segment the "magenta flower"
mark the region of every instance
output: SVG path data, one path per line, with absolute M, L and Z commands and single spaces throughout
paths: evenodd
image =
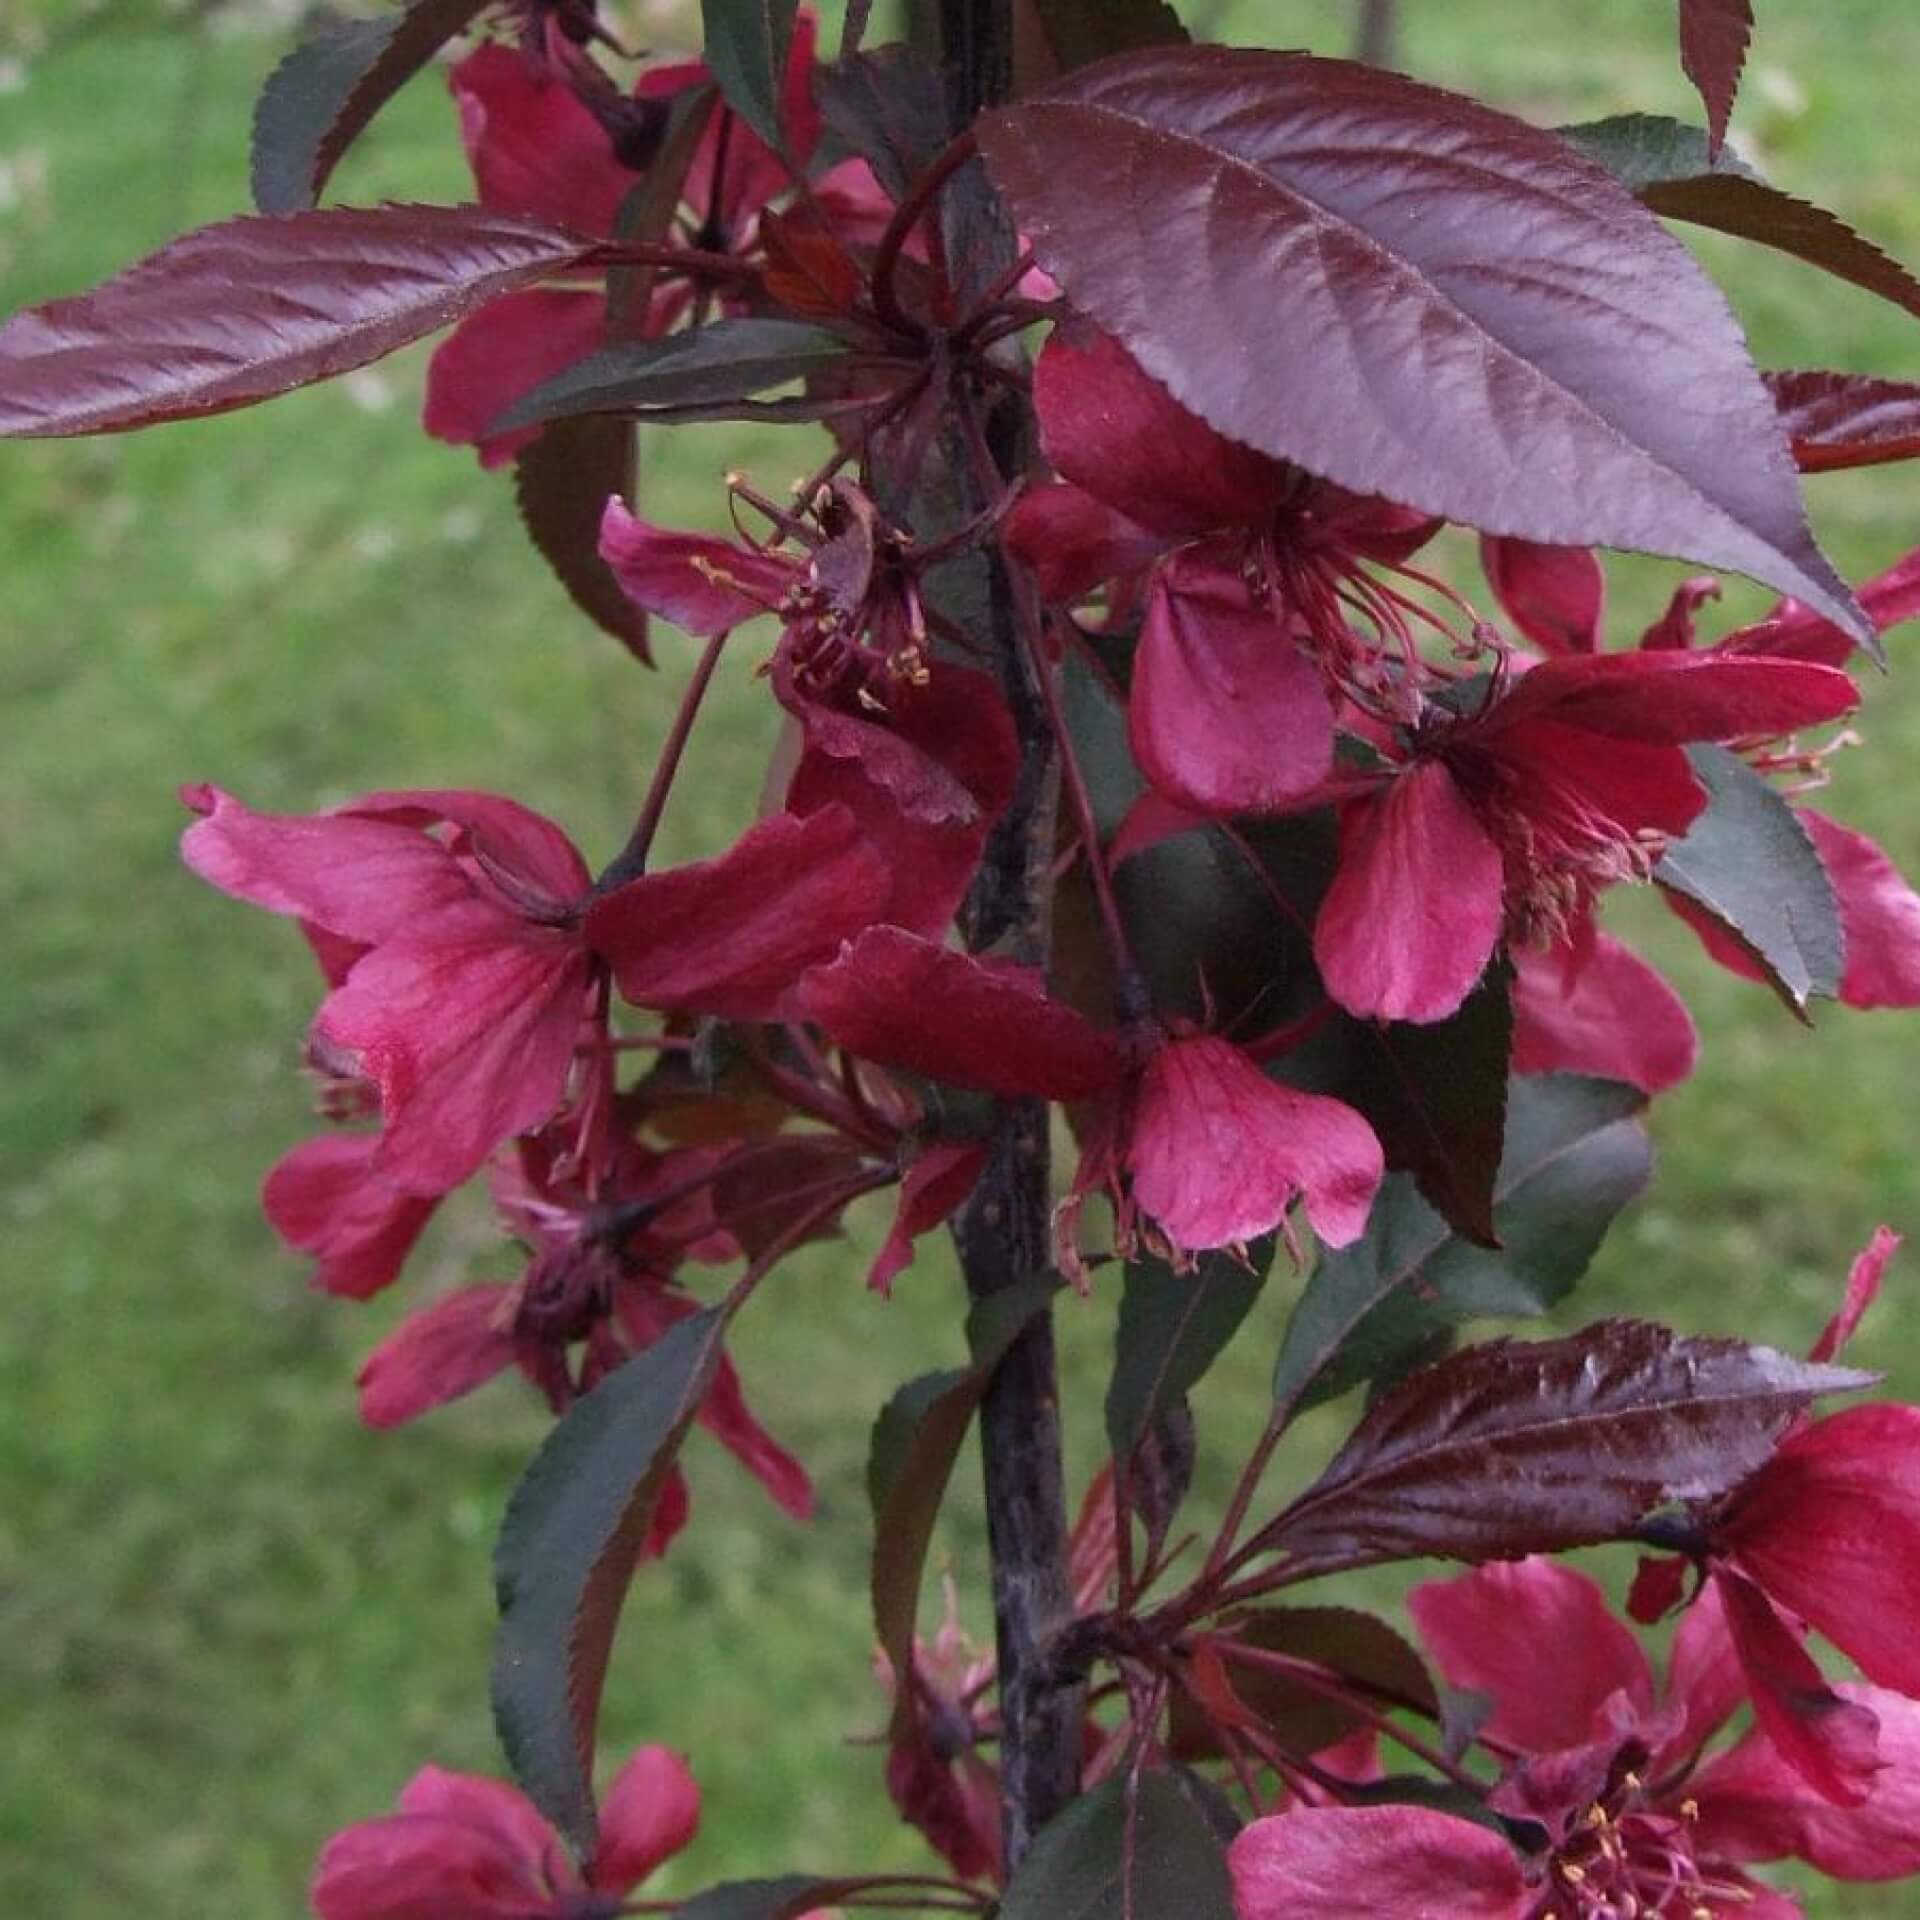
M 484 1777 L 424 1768 L 402 1791 L 396 1813 L 350 1827 L 328 1840 L 315 1869 L 309 1897 L 318 1920 L 609 1920 L 656 1867 L 691 1843 L 699 1824 L 699 1791 L 680 1756 L 662 1746 L 640 1748 L 614 1778 L 601 1806 L 599 1851 L 583 1874 L 529 1800 L 512 1786 Z
M 318 1261 L 312 1283 L 318 1289 L 351 1299 L 366 1299 L 393 1283 L 437 1206 L 437 1197 L 421 1197 L 396 1188 L 372 1169 L 380 1141 L 370 1134 L 325 1134 L 298 1144 L 271 1169 L 262 1188 L 263 1211 L 278 1235 L 292 1249 Z

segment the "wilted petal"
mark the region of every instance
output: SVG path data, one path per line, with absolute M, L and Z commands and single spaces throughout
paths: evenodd
M 1845 1004 L 1862 1009 L 1920 1007 L 1920 899 L 1875 841 L 1807 807 L 1799 812 L 1831 881 L 1842 927 L 1846 960 L 1840 995 Z
M 1341 823 L 1340 866 L 1315 920 L 1314 951 L 1329 993 L 1351 1013 L 1386 1020 L 1435 1022 L 1456 1011 L 1487 968 L 1504 921 L 1504 869 L 1501 855 L 1444 764 L 1425 760 L 1394 778 L 1383 791 L 1346 809 Z
M 1515 538 L 1482 535 L 1480 545 L 1483 570 L 1502 607 L 1519 631 L 1547 654 L 1592 653 L 1600 644 L 1605 608 L 1605 577 L 1598 561 L 1589 548 L 1545 545 Z
M 1642 1715 L 1653 1710 L 1653 1679 L 1645 1655 L 1631 1631 L 1613 1614 L 1599 1585 L 1585 1574 L 1538 1556 L 1519 1561 L 1494 1563 L 1447 1580 L 1425 1582 L 1409 1591 L 1406 1602 L 1420 1634 L 1450 1685 L 1492 1695 L 1496 1711 L 1484 1730 L 1494 1738 L 1535 1754 L 1576 1747 L 1596 1737 L 1595 1718 L 1610 1699 L 1621 1692 Z
M 1877 1404 L 1851 1408 L 1806 1426 L 1783 1442 L 1770 1461 L 1743 1485 L 1714 1540 L 1776 1602 L 1806 1621 L 1856 1661 L 1869 1680 L 1920 1697 L 1920 1635 L 1914 1631 L 1914 1596 L 1920 1592 L 1920 1406 Z
M 802 577 L 798 563 L 778 555 L 758 553 L 734 541 L 664 529 L 639 518 L 617 497 L 609 500 L 601 523 L 599 552 L 633 603 L 697 636 L 709 636 L 740 625 L 777 607 L 784 592 Z
M 1639 643 L 1641 649 L 1660 650 L 1692 647 L 1696 638 L 1695 615 L 1707 600 L 1720 600 L 1723 589 L 1718 577 L 1700 574 L 1682 582 L 1674 591 L 1662 616 L 1644 631 Z M 1842 634 L 1846 653 L 1851 654 L 1854 642 Z
M 1341 1101 L 1297 1091 L 1267 1078 L 1241 1050 L 1219 1037 L 1200 1036 L 1170 1041 L 1155 1052 L 1142 1077 L 1125 1152 L 1134 1200 L 1180 1250 L 1201 1250 L 1248 1242 L 1277 1228 L 1297 1195 L 1318 1238 L 1330 1246 L 1346 1246 L 1362 1235 L 1383 1171 L 1382 1150 L 1367 1121 Z
M 1519 1073 L 1575 1072 L 1628 1082 L 1651 1095 L 1678 1085 L 1691 1075 L 1698 1059 L 1699 1039 L 1685 1004 L 1654 968 L 1616 939 L 1598 934 L 1586 953 L 1575 956 L 1564 945 L 1545 953 L 1522 951 L 1516 955 L 1512 1068 Z
M 1034 399 L 1045 455 L 1060 477 L 1088 490 L 1139 526 L 1162 535 L 1187 536 L 1261 521 L 1278 507 L 1292 480 L 1285 466 L 1217 432 L 1183 407 L 1111 337 L 1083 323 L 1055 330 L 1040 354 L 1034 370 Z
M 1902 1243 L 1902 1237 L 1884 1225 L 1877 1227 L 1868 1245 L 1851 1264 L 1841 1309 L 1828 1324 L 1809 1353 L 1809 1359 L 1819 1363 L 1833 1362 L 1851 1339 L 1863 1317 L 1878 1296 L 1886 1268 Z
M 970 958 L 895 928 L 875 927 L 851 942 L 830 965 L 815 968 L 802 982 L 796 997 L 800 1012 L 856 1056 L 1005 1096 L 1032 1094 L 1063 1100 L 1087 1097 L 1113 1086 L 1121 1066 L 1115 1041 L 1066 1004 L 1049 997 L 1039 972 L 1007 963 Z
M 484 467 L 500 467 L 539 435 L 538 425 L 498 435 L 490 431 L 508 408 L 536 387 L 595 351 L 604 341 L 607 305 L 601 293 L 539 288 L 508 294 L 491 302 L 463 320 L 433 352 L 427 372 L 421 424 L 430 435 L 451 444 L 476 446 Z
M 366 1424 L 378 1428 L 394 1427 L 471 1392 L 513 1363 L 512 1286 L 489 1285 L 459 1289 L 403 1321 L 371 1354 L 358 1375 L 361 1415 Z
M 312 1283 L 323 1291 L 354 1299 L 367 1299 L 393 1282 L 438 1203 L 436 1199 L 411 1195 L 382 1180 L 370 1167 L 380 1142 L 372 1135 L 328 1134 L 298 1144 L 275 1165 L 265 1180 L 261 1199 L 268 1220 L 287 1245 L 318 1260 Z
M 1495 1832 L 1452 1816 L 1409 1805 L 1370 1808 L 1302 1809 L 1252 1822 L 1228 1850 L 1237 1920 L 1455 1920 L 1521 1920 L 1532 1908 L 1514 1850 Z
M 803 820 L 781 813 L 756 824 L 719 858 L 641 876 L 593 902 L 585 918 L 586 939 L 612 967 L 621 993 L 638 1006 L 742 1020 L 777 1019 L 790 988 L 806 969 L 830 958 L 844 941 L 873 923 L 890 884 L 882 860 L 844 807 L 826 807 Z
M 683 1759 L 669 1748 L 655 1745 L 640 1748 L 618 1772 L 602 1799 L 599 1824 L 600 1842 L 594 1865 L 593 1885 L 598 1890 L 624 1894 L 689 1844 L 697 1832 L 700 1814 L 700 1792 Z
M 915 1239 L 943 1223 L 966 1198 L 976 1182 L 986 1157 L 984 1147 L 972 1144 L 935 1145 L 919 1153 L 903 1174 L 893 1223 L 869 1270 L 868 1287 L 888 1297 L 895 1277 L 913 1263 Z

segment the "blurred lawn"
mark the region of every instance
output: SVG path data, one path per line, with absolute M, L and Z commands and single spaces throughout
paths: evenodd
M 314 982 L 289 930 L 196 887 L 175 864 L 176 782 L 212 777 L 261 806 L 307 809 L 371 786 L 465 784 L 509 791 L 565 821 L 593 858 L 616 848 L 688 656 L 670 633 L 651 679 L 578 624 L 518 537 L 506 486 L 414 431 L 418 356 L 265 410 L 143 437 L 0 449 L 0 693 L 7 713 L 0 800 L 0 1202 L 12 1299 L 0 1327 L 0 1912 L 149 1920 L 257 1920 L 300 1913 L 307 1862 L 328 1830 L 381 1809 L 419 1763 L 496 1767 L 485 1701 L 491 1533 L 502 1499 L 543 1424 L 510 1384 L 396 1436 L 359 1430 L 348 1386 L 356 1361 L 405 1302 L 360 1309 L 313 1299 L 254 1211 L 259 1175 L 309 1124 L 296 1053 Z M 704 1442 L 695 1447 L 696 1524 L 634 1594 L 607 1699 L 609 1753 L 648 1737 L 689 1749 L 709 1795 L 706 1834 L 662 1892 L 737 1873 L 917 1858 L 878 1807 L 874 1756 L 845 1739 L 879 1719 L 866 1674 L 864 1443 L 867 1421 L 896 1380 L 956 1355 L 955 1285 L 943 1262 L 925 1261 L 886 1308 L 863 1295 L 852 1251 L 796 1264 L 739 1341 L 749 1389 L 819 1480 L 820 1521 L 793 1527 Z M 1662 914 L 1637 900 L 1621 916 L 1684 984 L 1708 1039 L 1701 1075 L 1659 1111 L 1663 1178 L 1615 1237 L 1572 1316 L 1633 1309 L 1803 1347 L 1825 1316 L 1848 1257 L 1878 1219 L 1920 1227 L 1915 1029 L 1891 1018 L 1827 1015 L 1809 1037 L 1765 996 L 1704 965 Z M 31 64 L 7 46 L 35 17 L 0 20 L 0 311 L 76 288 L 243 199 L 247 104 L 280 47 L 270 34 L 167 30 L 162 6 L 118 8 Z M 1908 141 L 1920 15 L 1902 0 L 1769 7 L 1738 123 L 1779 177 L 1920 260 L 1920 184 Z M 1408 0 L 1406 63 L 1545 119 L 1690 105 L 1672 57 L 1670 0 Z M 1920 336 L 1902 315 L 1791 264 L 1711 246 L 1766 363 L 1920 372 Z M 673 853 L 715 849 L 748 817 L 774 714 L 742 656 L 669 818 Z M 1899 677 L 1870 691 L 1866 752 L 1844 759 L 1832 803 L 1920 875 L 1920 822 L 1902 776 L 1920 757 L 1920 693 Z M 444 91 L 429 78 L 385 118 L 338 184 L 353 200 L 459 195 L 465 184 Z M 805 450 L 705 429 L 648 448 L 647 507 L 667 521 L 712 520 L 714 475 L 741 463 L 775 486 L 805 465 Z M 1817 520 L 1841 566 L 1864 576 L 1920 540 L 1920 485 L 1868 474 L 1816 482 Z M 1291 1289 L 1282 1281 L 1201 1409 L 1211 1492 L 1260 1419 L 1263 1378 Z M 1088 1470 L 1111 1300 L 1065 1309 L 1078 1473 Z M 1348 8 L 1329 0 L 1271 0 L 1228 10 L 1244 37 L 1341 51 Z M 409 1299 L 505 1264 L 476 1210 L 447 1220 L 415 1265 Z M 1912 1396 L 1920 1360 L 1899 1338 L 1903 1274 L 1860 1348 Z M 964 1586 L 980 1573 L 981 1525 L 969 1482 L 943 1544 Z M 1623 632 L 1662 600 L 1673 568 L 1621 567 Z M 1920 1896 L 1849 1889 L 1820 1914 L 1913 1914 Z M 1276 1471 L 1311 1463 L 1341 1422 L 1321 1420 Z

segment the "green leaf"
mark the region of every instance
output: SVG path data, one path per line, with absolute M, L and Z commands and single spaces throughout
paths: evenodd
M 1163 45 L 1187 44 L 1190 37 L 1167 0 L 1037 0 L 1036 12 L 1041 33 L 1052 53 L 1057 71 L 1069 71 L 1105 56 Z
M 658 339 L 618 342 L 602 348 L 524 395 L 486 430 L 489 437 L 575 415 L 731 403 L 842 364 L 850 352 L 847 342 L 817 327 L 783 319 L 738 317 Z
M 869 1588 L 877 1636 L 897 1675 L 910 1673 L 915 1622 L 926 1556 L 945 1491 L 970 1423 L 996 1365 L 1023 1327 L 1050 1302 L 1057 1287 L 1051 1280 L 1005 1289 L 976 1304 L 969 1322 L 970 1365 L 919 1377 L 898 1389 L 875 1420 L 869 1448 L 868 1489 L 876 1526 Z M 902 1684 L 895 1691 L 895 1726 L 899 1727 L 915 1708 L 914 1689 Z
M 618 494 L 632 504 L 637 500 L 637 446 L 632 424 L 614 416 L 590 415 L 553 422 L 515 456 L 515 495 L 528 535 L 578 609 L 642 661 L 651 664 L 646 614 L 627 597 L 599 552 L 599 526 L 609 495 Z
M 1189 1794 L 1168 1773 L 1150 1772 L 1139 1775 L 1129 1806 L 1128 1779 L 1119 1775 L 1077 1800 L 1042 1830 L 1001 1900 L 997 1920 L 1233 1920 L 1234 1906 L 1223 1843 Z
M 1726 149 L 1711 157 L 1707 132 L 1661 116 L 1635 113 L 1558 129 L 1563 138 L 1615 174 L 1655 213 L 1752 241 L 1801 260 L 1920 315 L 1920 280 L 1832 213 L 1778 189 Z
M 1289 1323 L 1275 1369 L 1275 1400 L 1295 1412 L 1325 1401 L 1360 1383 L 1392 1378 L 1416 1361 L 1434 1333 L 1482 1316 L 1538 1316 L 1562 1299 L 1583 1275 L 1618 1212 L 1642 1191 L 1651 1172 L 1651 1149 L 1639 1120 L 1645 1097 L 1625 1084 L 1572 1075 L 1516 1077 L 1512 1087 L 1492 1217 L 1502 1245 L 1495 1251 L 1466 1241 L 1421 1199 L 1411 1179 L 1397 1174 L 1384 1182 L 1364 1237 L 1350 1248 L 1325 1252 Z
M 793 1920 L 812 1909 L 829 1906 L 862 1883 L 791 1874 L 771 1878 L 724 1883 L 694 1895 L 676 1909 L 676 1920 Z
M 1262 1289 L 1273 1257 L 1273 1239 L 1268 1236 L 1249 1250 L 1250 1265 L 1224 1252 L 1203 1254 L 1192 1271 L 1178 1274 L 1162 1261 L 1146 1258 L 1128 1262 L 1116 1333 L 1116 1356 L 1105 1407 L 1108 1442 L 1115 1460 L 1126 1460 L 1154 1421 L 1186 1398 L 1241 1326 Z
M 1737 756 L 1720 747 L 1703 745 L 1687 749 L 1694 771 L 1710 794 L 1709 803 L 1682 839 L 1671 844 L 1654 870 L 1654 880 L 1704 912 L 1710 922 L 1731 936 L 1763 972 L 1791 1010 L 1804 1020 L 1811 996 L 1835 997 L 1844 972 L 1844 937 L 1830 878 L 1808 833 L 1787 800 Z
M 493 1706 L 501 1741 L 521 1787 L 585 1861 L 595 1851 L 597 1822 L 591 1775 L 599 1700 L 617 1619 L 650 1523 L 660 1488 L 719 1364 L 728 1312 L 717 1307 L 685 1319 L 574 1404 L 550 1433 L 510 1499 L 493 1561 L 500 1619 L 493 1664 Z
M 269 77 L 255 107 L 250 168 L 254 201 L 262 213 L 285 214 L 312 208 L 341 157 L 384 105 L 452 38 L 466 29 L 482 11 L 488 0 L 416 0 L 388 14 L 328 25 L 289 54 Z
M 780 106 L 797 13 L 797 0 L 702 0 L 704 57 L 729 106 L 775 151 L 785 151 L 785 141 Z

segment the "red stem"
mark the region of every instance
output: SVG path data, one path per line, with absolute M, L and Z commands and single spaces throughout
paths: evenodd
M 646 861 L 697 715 L 731 630 L 714 635 L 707 643 L 682 698 L 670 732 L 663 746 L 638 818 L 625 847 L 595 885 L 602 893 L 644 874 Z
M 977 146 L 972 131 L 960 134 L 920 175 L 895 211 L 876 248 L 871 269 L 871 281 L 875 314 L 890 329 L 910 339 L 923 339 L 926 329 L 899 304 L 896 273 L 905 242 L 947 180 L 974 155 Z

